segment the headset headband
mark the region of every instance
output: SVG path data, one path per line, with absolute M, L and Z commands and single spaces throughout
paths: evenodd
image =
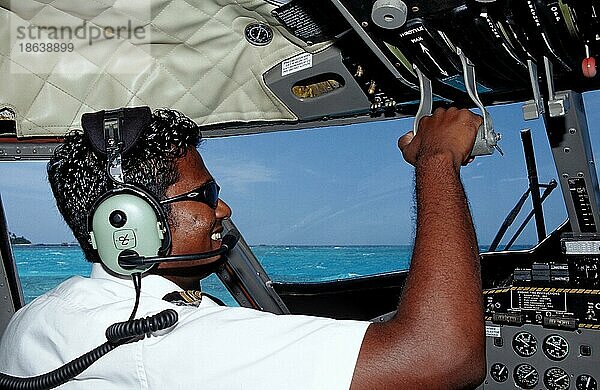
M 126 155 L 131 148 L 135 145 L 142 133 L 143 129 L 151 123 L 152 119 L 152 114 L 149 107 L 143 106 L 144 107 L 122 108 L 115 110 L 105 110 L 93 113 L 87 113 L 82 115 L 82 127 L 94 150 L 101 155 L 107 155 L 107 149 L 108 141 L 106 131 L 106 125 L 110 125 L 114 129 L 115 121 L 118 128 L 121 145 L 121 154 Z M 128 131 L 121 131 L 125 129 Z

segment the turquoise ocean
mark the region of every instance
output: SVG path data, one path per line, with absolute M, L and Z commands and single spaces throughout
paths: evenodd
M 253 251 L 273 281 L 298 282 L 321 281 L 342 279 L 407 269 L 409 266 L 412 247 L 407 245 L 401 246 L 261 246 L 252 247 Z M 26 304 L 73 275 L 90 276 L 91 264 L 86 261 L 80 248 L 76 246 L 47 245 L 43 246 L 31 245 L 33 246 L 14 246 L 13 250 Z M 216 276 L 212 275 L 202 281 L 202 290 L 219 298 L 229 305 L 237 305 Z

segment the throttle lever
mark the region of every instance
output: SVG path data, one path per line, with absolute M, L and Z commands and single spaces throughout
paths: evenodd
M 470 61 L 459 47 L 456 47 L 456 52 L 460 59 L 462 64 L 464 81 L 466 90 L 470 98 L 481 111 L 483 118 L 483 124 L 479 127 L 473 148 L 469 157 L 473 157 L 493 154 L 495 148 L 502 156 L 503 152 L 497 144 L 502 136 L 494 131 L 491 117 L 483 105 L 478 95 L 474 64 Z
M 419 106 L 417 112 L 415 116 L 413 128 L 413 133 L 416 135 L 420 121 L 423 117 L 432 115 L 433 103 L 433 94 L 431 85 L 431 81 L 423 74 L 417 66 L 413 64 L 413 68 L 418 76 L 420 95 L 420 101 Z
M 478 130 L 477 137 L 469 158 L 471 158 L 482 155 L 489 155 L 493 153 L 494 148 L 497 148 L 502 155 L 503 153 L 497 145 L 497 141 L 501 138 L 499 134 L 495 133 L 491 126 L 489 115 L 480 102 L 476 105 L 485 113 L 484 119 L 484 123 Z M 432 115 L 433 103 L 433 94 L 431 80 L 424 74 L 420 70 L 417 66 L 413 64 L 413 68 L 417 75 L 419 81 L 420 99 L 420 103 L 414 120 L 413 129 L 413 133 L 416 134 L 420 121 L 423 117 Z M 490 126 L 491 131 L 485 131 L 486 126 Z

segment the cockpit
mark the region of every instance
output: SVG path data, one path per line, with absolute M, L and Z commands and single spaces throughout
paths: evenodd
M 47 161 L 70 130 L 83 128 L 83 113 L 127 107 L 167 107 L 184 112 L 201 127 L 201 135 L 222 150 L 246 136 L 316 129 L 315 144 L 333 143 L 354 131 L 366 139 L 377 138 L 401 118 L 405 131 L 417 129 L 419 121 L 439 107 L 457 106 L 476 110 L 483 118 L 471 156 L 500 171 L 504 160 L 519 161 L 519 187 L 510 191 L 524 193 L 499 213 L 505 216 L 480 252 L 485 320 L 487 372 L 481 389 L 595 390 L 600 380 L 600 190 L 593 152 L 600 81 L 596 65 L 600 52 L 600 1 L 596 0 L 327 0 L 199 1 L 183 0 L 154 0 L 140 4 L 120 3 L 89 8 L 75 1 L 62 3 L 21 0 L 1 2 L 0 49 L 0 162 Z M 260 262 L 262 247 L 247 244 L 244 229 L 235 216 L 225 224 L 225 233 L 238 231 L 232 248 L 210 282 L 222 284 L 233 304 L 278 314 L 305 314 L 334 318 L 383 322 L 392 317 L 407 276 L 408 263 L 373 274 L 323 280 L 276 281 Z M 0 207 L 0 296 L 3 300 L 0 316 L 0 334 L 12 316 L 25 302 L 3 207 Z M 495 209 L 494 188 L 489 188 L 471 203 L 475 215 Z M 526 226 L 535 230 L 535 245 L 525 248 L 511 248 Z M 334 222 L 333 211 L 319 210 L 301 220 L 318 220 L 321 227 Z M 263 184 L 271 182 L 268 169 L 248 169 L 248 176 Z M 397 187 L 379 190 L 374 199 L 396 193 Z M 522 210 L 520 223 L 511 239 L 507 233 Z M 273 148 L 260 151 L 280 162 Z M 507 132 L 511 132 L 516 149 L 506 145 Z M 564 215 L 554 216 L 552 208 L 564 205 Z M 368 229 L 377 230 L 376 216 L 371 215 Z M 311 166 L 305 173 L 319 181 Z M 507 128 L 518 121 L 522 128 Z M 508 123 L 506 115 L 519 117 Z M 382 178 L 391 171 L 381 168 Z

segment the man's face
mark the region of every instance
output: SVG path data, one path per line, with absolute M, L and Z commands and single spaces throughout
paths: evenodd
M 223 232 L 222 220 L 231 216 L 231 210 L 227 204 L 219 199 L 216 209 L 211 208 L 208 204 L 190 200 L 179 201 L 171 204 L 171 210 L 172 222 L 171 226 L 172 242 L 172 249 L 171 254 L 176 255 L 190 254 L 210 251 L 220 248 L 222 239 L 215 239 L 217 234 Z M 186 193 L 197 188 L 210 181 L 212 177 L 206 168 L 199 154 L 194 148 L 190 148 L 184 157 L 176 161 L 179 174 L 179 180 L 168 188 L 166 192 L 167 198 Z M 219 258 L 215 258 L 186 262 L 161 263 L 158 268 L 162 269 L 199 266 L 207 264 Z

